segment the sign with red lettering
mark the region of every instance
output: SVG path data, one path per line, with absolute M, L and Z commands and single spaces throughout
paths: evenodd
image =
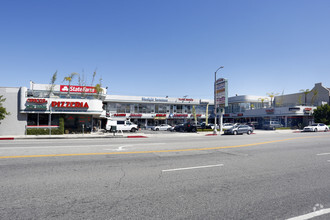
M 130 113 L 130 117 L 142 117 L 142 114 L 136 114 L 132 113 L 131 115 Z M 125 116 L 126 116 L 126 115 L 125 114 Z
M 156 117 L 166 117 L 166 114 L 156 114 Z
M 89 108 L 89 106 L 87 102 L 72 102 L 58 101 L 54 101 L 51 103 L 51 107 L 56 108 Z
M 112 116 L 117 117 L 126 117 L 126 114 L 115 114 Z
M 177 99 L 180 101 L 195 101 L 193 99 L 181 98 Z
M 274 109 L 267 109 L 265 110 L 267 114 L 274 114 Z
M 215 95 L 217 108 L 219 107 L 223 107 L 221 108 L 228 106 L 228 83 L 227 79 L 221 78 L 215 82 L 215 87 L 216 93 Z
M 173 117 L 188 117 L 188 114 L 174 114 Z
M 26 102 L 31 103 L 42 104 L 47 103 L 47 100 L 45 99 L 31 98 L 30 98 L 26 100 L 28 101 Z
M 76 86 L 70 85 L 70 92 L 73 93 L 97 93 L 96 89 L 94 88 L 96 87 L 82 86 Z M 67 85 L 60 85 L 60 91 L 63 92 L 68 92 L 69 90 L 69 86 Z

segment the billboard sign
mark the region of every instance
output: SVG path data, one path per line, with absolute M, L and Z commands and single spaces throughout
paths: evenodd
M 223 108 L 227 106 L 228 106 L 228 80 L 223 78 L 221 78 L 216 81 L 216 100 L 217 108 Z

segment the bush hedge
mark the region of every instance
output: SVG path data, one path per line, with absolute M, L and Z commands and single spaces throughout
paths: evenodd
M 29 135 L 49 135 L 49 129 L 47 128 L 28 128 L 26 132 L 28 136 Z M 51 129 L 51 134 L 54 135 L 60 135 L 64 134 L 64 118 L 61 117 L 59 120 L 59 127 L 55 129 Z
M 197 129 L 198 132 L 207 132 L 214 131 L 214 129 Z M 217 131 L 220 131 L 218 128 Z

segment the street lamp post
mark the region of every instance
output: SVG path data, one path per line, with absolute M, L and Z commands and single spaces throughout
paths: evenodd
M 224 66 L 220 66 L 215 72 L 214 90 L 214 113 L 215 117 L 214 122 L 214 129 L 213 134 L 217 134 L 217 107 L 216 92 L 216 84 L 217 76 L 216 76 L 218 71 L 223 68 L 224 68 Z

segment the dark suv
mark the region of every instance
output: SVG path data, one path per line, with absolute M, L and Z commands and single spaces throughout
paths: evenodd
M 197 132 L 197 128 L 195 124 L 193 123 L 183 123 L 185 124 L 180 124 L 175 126 L 174 129 L 174 131 L 185 132 Z

